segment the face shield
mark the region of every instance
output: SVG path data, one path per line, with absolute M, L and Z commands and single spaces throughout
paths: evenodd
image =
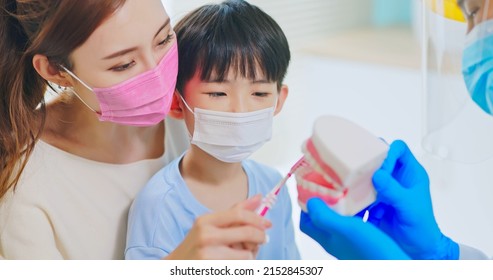
M 478 163 L 493 157 L 493 88 L 493 3 L 488 0 L 423 0 L 423 23 L 424 27 L 423 52 L 424 122 L 423 148 L 428 152 L 440 158 L 463 163 Z M 458 5 L 462 6 L 462 12 Z

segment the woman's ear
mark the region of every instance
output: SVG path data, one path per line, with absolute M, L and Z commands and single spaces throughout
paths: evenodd
M 182 119 L 184 118 L 183 107 L 183 102 L 179 95 L 180 95 L 179 91 L 177 90 L 174 91 L 174 92 L 170 110 L 169 115 L 170 116 L 176 119 Z
M 60 71 L 59 68 L 51 63 L 46 56 L 38 54 L 33 56 L 32 62 L 34 68 L 41 77 L 50 82 L 61 86 L 66 87 L 73 86 L 73 79 L 69 75 L 65 73 Z
M 277 101 L 276 108 L 274 115 L 277 115 L 282 109 L 285 101 L 288 95 L 289 90 L 287 86 L 287 85 L 282 84 Z

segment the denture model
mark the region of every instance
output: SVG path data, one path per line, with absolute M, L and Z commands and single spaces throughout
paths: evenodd
M 297 183 L 298 197 L 298 202 L 302 210 L 306 212 L 306 203 L 309 198 L 319 197 L 338 213 L 350 216 L 357 214 L 376 200 L 376 194 L 372 182 L 373 173 L 381 166 L 388 152 L 388 145 L 365 129 L 348 120 L 335 116 L 327 115 L 319 117 L 315 122 L 312 135 L 302 146 L 303 153 L 308 165 L 298 170 L 295 175 Z

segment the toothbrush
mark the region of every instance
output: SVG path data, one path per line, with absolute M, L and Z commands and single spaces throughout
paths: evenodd
M 303 155 L 291 168 L 290 170 L 285 177 L 283 177 L 279 183 L 265 196 L 262 203 L 257 210 L 257 212 L 261 217 L 265 216 L 267 212 L 275 203 L 277 199 L 277 195 L 278 195 L 282 187 L 287 181 L 300 167 L 304 166 L 308 166 L 308 164 Z

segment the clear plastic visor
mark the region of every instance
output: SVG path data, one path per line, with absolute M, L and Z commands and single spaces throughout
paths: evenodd
M 478 163 L 493 157 L 493 3 L 488 0 L 423 0 L 423 78 L 424 100 L 424 129 L 423 146 L 426 151 L 444 159 L 465 163 Z

